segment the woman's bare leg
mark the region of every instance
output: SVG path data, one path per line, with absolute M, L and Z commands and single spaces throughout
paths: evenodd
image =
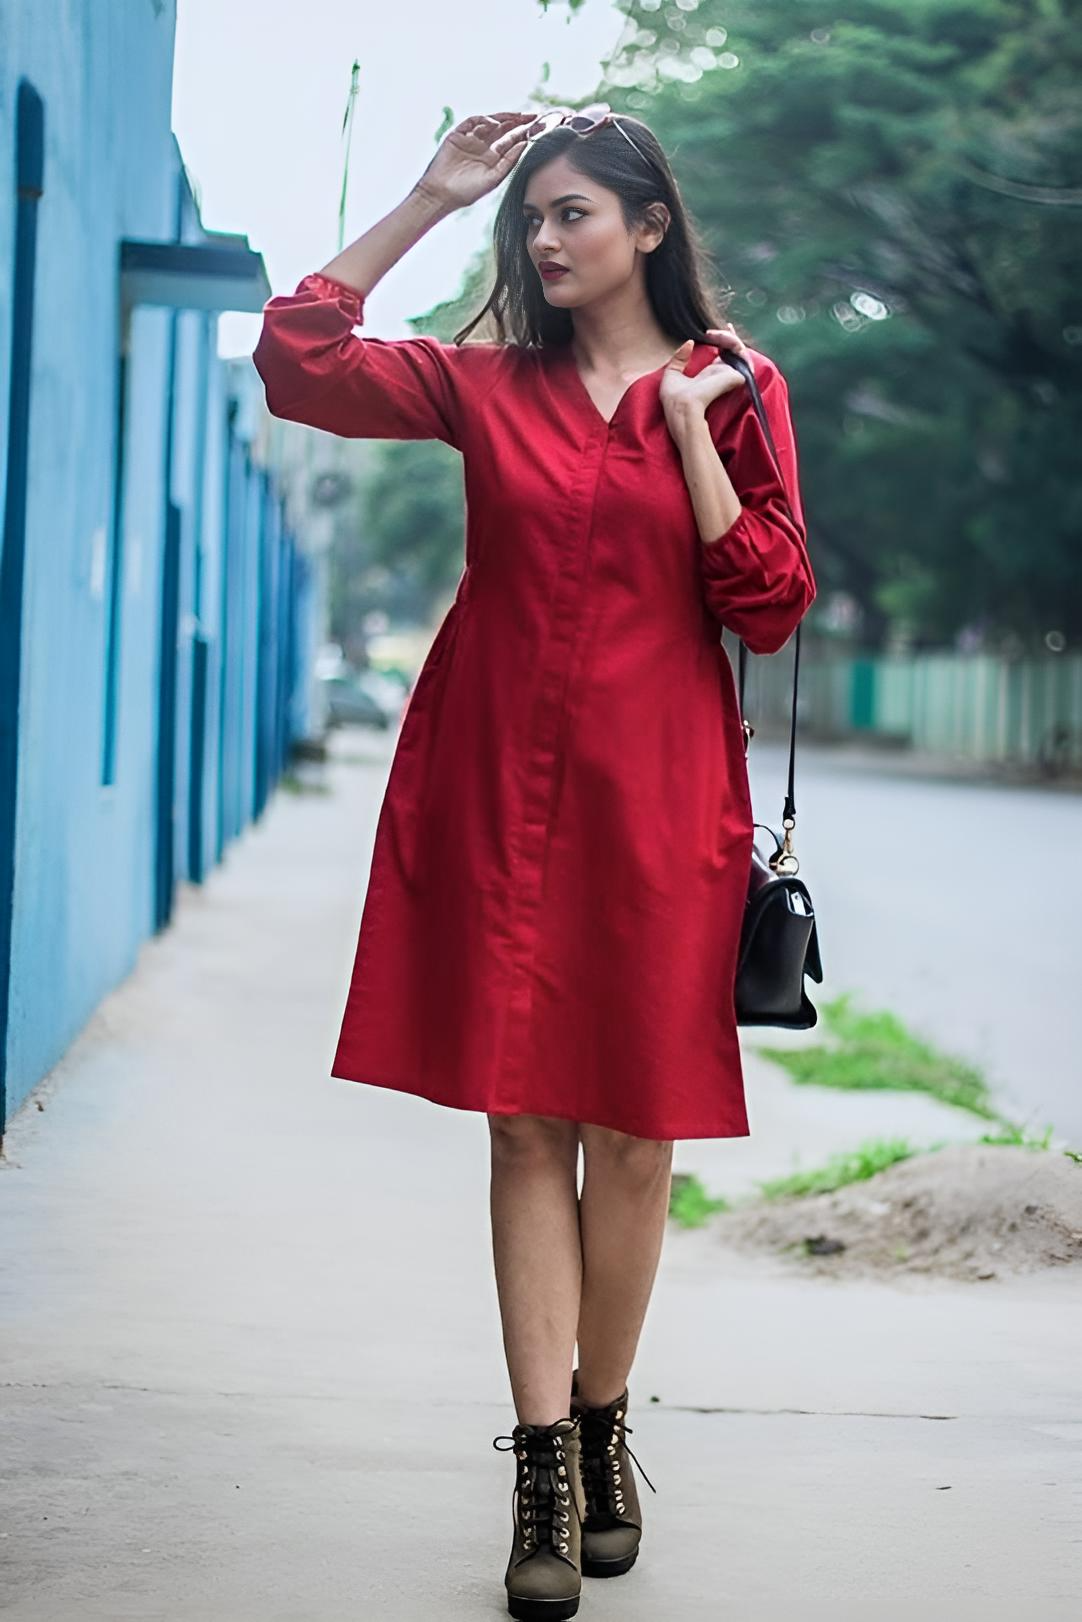
M 578 1211 L 579 1124 L 550 1117 L 490 1115 L 492 1241 L 505 1351 L 518 1422 L 546 1426 L 569 1414 L 571 1377 L 582 1282 L 582 1259 Z
M 670 1202 L 673 1142 L 636 1137 L 585 1123 L 578 1128 L 584 1151 L 584 1173 L 580 1209 L 580 1233 L 583 1274 L 578 1333 L 578 1395 L 587 1406 L 603 1406 L 612 1402 L 626 1387 L 659 1262 Z

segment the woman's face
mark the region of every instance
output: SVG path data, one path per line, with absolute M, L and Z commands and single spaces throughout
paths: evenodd
M 562 309 L 580 306 L 627 283 L 636 274 L 639 255 L 653 250 L 665 234 L 660 228 L 642 225 L 630 233 L 625 225 L 618 195 L 575 169 L 564 155 L 540 167 L 529 179 L 522 207 L 525 245 L 549 303 Z M 541 267 L 550 262 L 565 267 L 565 274 L 549 278 L 541 274 Z

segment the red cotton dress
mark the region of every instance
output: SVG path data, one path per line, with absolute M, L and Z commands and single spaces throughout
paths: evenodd
M 744 510 L 716 545 L 701 541 L 680 459 L 658 398 L 662 367 L 633 381 L 607 423 L 589 395 L 569 348 L 443 342 L 429 335 L 390 340 L 359 334 L 365 295 L 319 272 L 268 302 L 254 357 L 271 414 L 351 438 L 442 440 L 463 455 L 466 532 L 464 568 L 406 707 L 378 818 L 352 978 L 331 1074 L 474 1111 L 559 1117 L 658 1140 L 749 1135 L 734 999 L 735 970 L 752 847 L 752 812 L 735 682 L 721 630 L 726 627 L 762 654 L 782 648 L 816 595 L 798 488 L 797 456 L 784 376 L 768 355 L 749 349 L 797 524 L 786 513 L 774 464 L 746 386 L 711 401 L 705 417 Z M 716 348 L 697 343 L 685 370 L 692 375 L 714 359 Z

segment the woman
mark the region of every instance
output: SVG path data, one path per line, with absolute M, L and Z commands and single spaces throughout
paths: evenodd
M 814 599 L 785 381 L 774 362 L 716 324 L 699 245 L 662 148 L 645 123 L 598 107 L 583 115 L 503 113 L 466 118 L 448 134 L 408 198 L 289 295 L 269 300 L 255 357 L 272 413 L 347 436 L 441 440 L 463 453 L 467 520 L 465 568 L 408 704 L 381 807 L 353 974 L 332 1074 L 488 1114 L 493 1244 L 504 1343 L 518 1422 L 508 1438 L 517 1456 L 513 1545 L 504 1580 L 512 1616 L 566 1618 L 577 1612 L 582 1576 L 625 1573 L 637 1557 L 643 1521 L 626 1445 L 627 1380 L 655 1276 L 669 1204 L 673 1140 L 749 1133 L 732 991 L 753 834 L 740 713 L 721 630 L 728 626 L 758 653 L 780 649 Z M 366 293 L 434 223 L 511 177 L 495 224 L 496 285 L 485 309 L 451 344 L 427 336 L 391 341 L 356 334 Z M 741 375 L 723 359 L 729 347 L 752 364 L 785 475 L 783 487 Z M 487 312 L 496 340 L 460 342 Z

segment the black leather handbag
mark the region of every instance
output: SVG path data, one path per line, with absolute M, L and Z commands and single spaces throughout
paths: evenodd
M 782 814 L 784 837 L 766 823 L 753 824 L 771 834 L 776 848 L 765 860 L 753 842 L 735 985 L 736 1024 L 806 1029 L 815 1026 L 818 1016 L 805 987 L 806 975 L 821 984 L 823 976 L 815 910 L 806 883 L 798 877 L 799 863 L 792 844 L 795 824 L 795 747 L 800 646 L 800 625 L 794 633 L 794 660 L 787 791 Z M 749 363 L 741 357 L 723 350 L 724 358 L 744 376 L 784 488 L 784 477 L 762 401 Z M 739 646 L 739 699 L 746 756 L 753 729 L 745 715 L 745 684 L 748 649 L 741 639 Z

